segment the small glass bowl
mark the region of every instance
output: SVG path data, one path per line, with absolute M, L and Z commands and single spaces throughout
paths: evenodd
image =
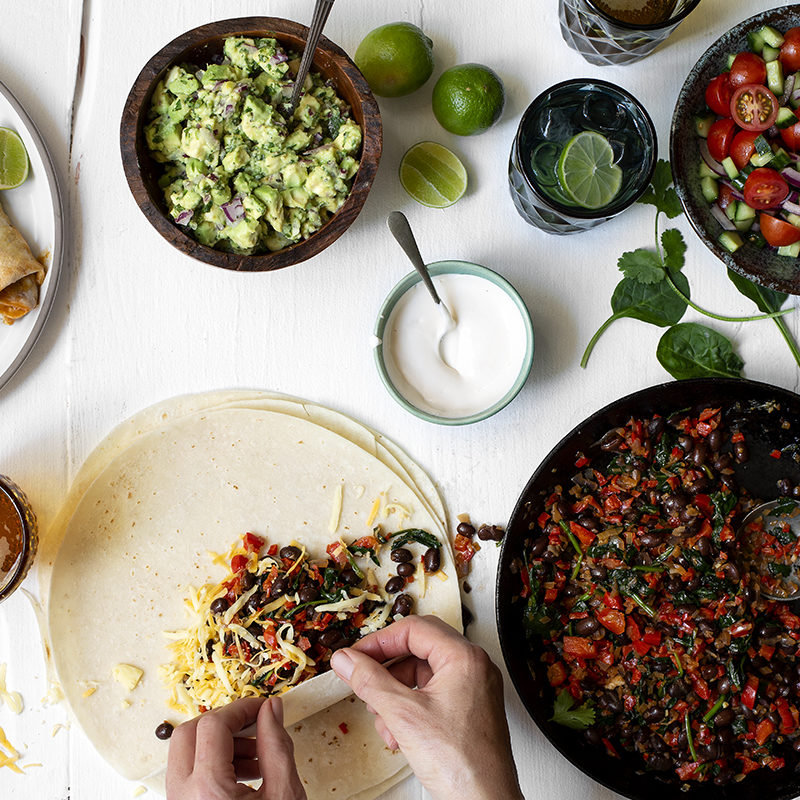
M 519 392 L 527 379 L 532 365 L 534 349 L 534 332 L 530 314 L 523 300 L 514 287 L 503 277 L 486 267 L 468 262 L 447 260 L 433 263 L 426 267 L 432 277 L 444 274 L 458 274 L 475 276 L 486 280 L 505 291 L 520 312 L 526 334 L 525 354 L 516 380 L 503 397 L 486 409 L 471 415 L 459 417 L 449 417 L 436 415 L 415 406 L 399 391 L 390 378 L 384 359 L 383 338 L 386 325 L 396 304 L 406 292 L 422 280 L 417 272 L 409 273 L 394 286 L 381 307 L 373 333 L 378 339 L 374 349 L 375 362 L 383 384 L 395 400 L 407 411 L 422 420 L 442 425 L 454 426 L 471 424 L 491 417 L 509 404 Z
M 19 586 L 27 575 L 33 563 L 38 544 L 38 523 L 34 512 L 24 492 L 12 481 L 7 477 L 0 474 L 0 500 L 4 505 L 9 502 L 16 513 L 21 531 L 21 542 L 20 549 L 8 573 L 4 578 L 0 572 L 0 602 L 8 598 Z

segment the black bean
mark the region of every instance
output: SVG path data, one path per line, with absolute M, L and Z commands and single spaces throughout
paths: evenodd
M 346 567 L 340 574 L 341 580 L 346 584 L 352 586 L 358 585 L 362 580 L 352 567 Z
M 661 544 L 662 538 L 657 534 L 651 532 L 647 532 L 638 537 L 639 542 L 643 547 L 648 548 L 656 547 Z
M 794 498 L 800 498 L 800 485 L 795 485 L 792 490 L 792 493 L 791 493 Z
M 252 573 L 248 571 L 243 574 L 240 579 L 240 584 L 242 589 L 246 591 L 250 589 L 255 585 L 256 581 L 256 576 Z
M 576 636 L 586 636 L 598 630 L 599 624 L 597 620 L 593 617 L 587 617 L 575 621 L 573 626 Z
M 692 437 L 687 435 L 682 435 L 678 437 L 678 443 L 681 448 L 687 456 L 694 448 L 694 441 Z
M 260 608 L 259 601 L 261 593 L 257 592 L 253 595 L 252 595 L 243 607 L 242 610 L 245 615 L 251 615 L 257 612 Z
M 214 641 L 208 640 L 206 643 L 205 649 L 206 657 L 206 661 L 212 661 L 212 657 L 214 646 Z
M 664 711 L 659 705 L 651 705 L 644 711 L 643 716 L 644 720 L 649 724 L 658 723 L 664 716 Z
M 598 745 L 602 740 L 602 735 L 597 727 L 591 726 L 584 731 L 584 737 L 587 742 L 592 745 Z
M 270 588 L 270 597 L 275 598 L 283 594 L 285 594 L 289 587 L 289 582 L 284 576 L 280 576 L 274 580 Z
M 729 469 L 732 462 L 731 455 L 728 453 L 721 453 L 716 455 L 712 461 L 712 466 L 719 471 Z
M 332 649 L 333 645 L 337 643 L 341 639 L 341 635 L 339 631 L 333 628 L 329 628 L 321 633 L 319 637 L 318 642 L 320 645 L 326 648 Z
M 250 634 L 255 638 L 257 638 L 263 635 L 263 628 L 257 623 L 252 623 L 247 629 Z
M 607 568 L 602 564 L 591 568 L 590 573 L 591 577 L 596 581 L 600 581 L 604 580 L 607 576 Z
M 726 578 L 730 581 L 734 582 L 738 582 L 740 578 L 740 574 L 739 570 L 737 566 L 734 562 L 727 562 L 723 568 L 724 573 Z
M 723 436 L 720 430 L 714 429 L 708 436 L 706 440 L 709 446 L 713 452 L 717 452 L 723 444 Z
M 603 436 L 600 441 L 600 446 L 603 451 L 609 452 L 618 449 L 624 442 L 624 438 L 616 429 L 612 429 Z
M 156 727 L 155 734 L 158 739 L 162 740 L 166 740 L 170 739 L 174 730 L 174 726 L 170 723 L 165 721 Z
M 567 517 L 569 512 L 567 506 L 563 500 L 559 499 L 552 505 L 552 510 L 554 517 L 563 519 Z M 480 535 L 480 528 L 479 530 L 479 537 Z M 481 526 L 483 528 L 487 526 Z
M 744 587 L 741 591 L 741 596 L 744 602 L 748 603 L 752 602 L 755 598 L 755 592 L 752 587 L 748 585 Z
M 276 670 L 276 673 L 279 678 L 285 680 L 291 677 L 294 673 L 295 669 L 293 665 L 289 664 L 284 664 Z
M 740 464 L 749 460 L 749 450 L 747 446 L 744 442 L 736 442 L 733 446 L 734 458 L 736 462 Z
M 405 578 L 405 577 L 409 577 L 414 574 L 416 570 L 416 566 L 412 563 L 408 562 L 398 564 L 397 569 L 397 574 Z
M 398 548 L 391 551 L 390 557 L 393 562 L 398 563 L 403 563 L 411 561 L 414 555 L 408 549 L 402 548 Z M 542 537 L 545 539 L 545 548 L 547 543 L 546 537 Z
M 668 771 L 673 765 L 672 760 L 667 754 L 657 753 L 650 756 L 646 762 L 648 769 L 656 771 Z
M 301 550 L 297 547 L 290 545 L 282 547 L 279 553 L 280 558 L 295 561 L 299 558 L 301 554 Z
M 400 591 L 405 587 L 405 578 L 398 576 L 394 576 L 388 580 L 385 586 L 385 589 L 388 594 L 395 594 Z
M 714 778 L 714 785 L 723 786 L 729 783 L 735 777 L 735 771 L 731 767 L 723 766 Z
M 426 551 L 423 557 L 423 564 L 425 572 L 430 573 L 434 573 L 439 570 L 441 561 L 439 548 L 430 547 Z
M 663 501 L 663 505 L 668 511 L 676 513 L 683 509 L 686 505 L 687 501 L 684 495 L 676 493 L 668 495 Z
M 717 677 L 717 667 L 712 664 L 703 664 L 699 669 L 700 674 L 703 679 L 707 681 L 711 681 Z
M 410 595 L 404 593 L 397 596 L 391 610 L 391 616 L 399 615 L 404 617 L 409 615 L 413 608 L 413 601 Z
M 505 534 L 504 528 L 494 525 L 483 525 L 477 530 L 478 538 L 484 541 L 493 541 L 498 542 L 502 540 Z
M 718 680 L 717 685 L 717 690 L 720 695 L 728 694 L 732 687 L 732 683 L 729 677 L 725 675 Z M 733 713 L 731 710 L 731 723 Z M 730 709 L 725 709 L 723 710 L 727 711 Z M 721 715 L 722 711 L 719 712 Z M 715 721 L 717 719 L 715 716 Z
M 320 594 L 320 589 L 318 585 L 309 583 L 302 586 L 298 592 L 298 596 L 301 603 L 305 603 L 312 602 L 318 598 Z
M 547 547 L 548 543 L 548 537 L 543 535 L 534 541 L 530 549 L 530 555 L 532 558 L 536 558 L 540 556 L 544 551 Z
M 702 441 L 698 441 L 695 445 L 690 457 L 695 466 L 702 466 L 707 461 L 709 453 L 707 445 Z
M 457 533 L 470 539 L 475 533 L 475 528 L 469 523 L 465 522 L 461 522 L 457 527 Z
M 212 602 L 210 606 L 210 610 L 213 614 L 220 615 L 224 614 L 230 606 L 230 605 L 226 598 L 222 597 L 216 599 Z
M 615 714 L 621 714 L 624 708 L 621 698 L 613 691 L 605 691 L 606 707 L 609 712 Z
M 699 588 L 701 584 L 701 580 L 699 576 L 695 575 L 685 584 L 685 590 L 689 592 L 695 592 Z
M 677 698 L 683 698 L 688 692 L 688 687 L 684 681 L 685 680 L 679 678 L 672 681 L 667 690 L 670 697 Z
M 663 432 L 665 428 L 665 422 L 664 418 L 659 416 L 650 420 L 647 426 L 647 430 L 649 435 L 654 438 Z
M 787 478 L 782 478 L 777 481 L 777 487 L 778 493 L 782 496 L 788 496 L 791 494 L 793 487 L 792 482 Z
M 702 556 L 707 558 L 712 552 L 712 545 L 710 540 L 708 536 L 704 536 L 698 540 L 696 544 L 695 543 L 695 548 Z
M 731 707 L 721 708 L 713 718 L 713 723 L 716 729 L 727 729 L 733 722 L 735 718 L 735 713 Z M 722 730 L 718 734 L 722 741 L 728 741 L 728 735 L 732 733 L 729 731 L 723 737 Z M 718 689 L 722 682 L 721 680 L 718 684 Z

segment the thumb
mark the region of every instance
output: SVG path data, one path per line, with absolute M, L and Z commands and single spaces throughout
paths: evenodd
M 306 796 L 295 765 L 293 742 L 283 726 L 283 709 L 282 702 L 279 698 L 273 697 L 263 704 L 259 711 L 257 722 L 257 749 L 259 765 L 263 782 L 259 796 L 263 800 L 306 800 Z
M 356 695 L 373 709 L 379 715 L 388 720 L 397 708 L 398 700 L 404 699 L 411 690 L 394 678 L 386 668 L 369 656 L 351 648 L 345 648 L 334 652 L 330 663 L 337 676 L 348 684 Z

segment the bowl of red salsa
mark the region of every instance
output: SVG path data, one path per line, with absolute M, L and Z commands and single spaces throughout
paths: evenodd
M 728 31 L 706 50 L 689 74 L 679 94 L 671 125 L 670 154 L 676 190 L 690 223 L 704 243 L 729 269 L 763 286 L 792 294 L 800 294 L 800 5 L 791 5 L 754 15 Z

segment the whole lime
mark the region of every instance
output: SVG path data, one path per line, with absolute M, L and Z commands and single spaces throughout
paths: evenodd
M 505 91 L 502 81 L 494 71 L 485 65 L 469 63 L 450 68 L 441 75 L 433 88 L 432 105 L 434 114 L 439 123 L 449 132 L 464 136 L 480 134 L 489 129 L 501 116 L 505 103 Z
M 361 71 L 375 94 L 386 97 L 396 97 L 406 95 L 420 88 L 431 76 L 433 69 L 432 41 L 415 25 L 404 21 L 381 26 L 368 33 L 357 48 L 354 59 L 356 64 Z

